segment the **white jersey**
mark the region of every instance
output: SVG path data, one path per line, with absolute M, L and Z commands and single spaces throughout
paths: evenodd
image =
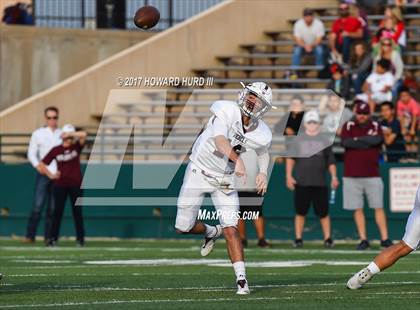
M 232 148 L 239 154 L 249 150 L 255 150 L 257 153 L 269 148 L 272 138 L 272 133 L 268 126 L 261 120 L 258 121 L 258 125 L 254 130 L 244 133 L 241 111 L 237 103 L 232 101 L 221 100 L 214 102 L 210 109 L 214 115 L 210 118 L 204 130 L 197 139 L 193 145 L 192 152 L 190 159 L 197 167 L 214 176 L 221 177 L 228 175 L 232 175 L 234 171 L 234 163 L 216 149 L 213 128 L 212 126 L 216 118 L 222 120 L 227 126 L 228 130 L 226 138 L 230 141 Z
M 413 209 L 408 219 L 406 226 L 406 231 L 404 236 L 403 241 L 414 250 L 420 246 L 420 185 L 417 190 Z

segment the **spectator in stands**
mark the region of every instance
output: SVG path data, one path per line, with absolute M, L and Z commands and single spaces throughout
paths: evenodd
M 383 209 L 383 183 L 379 173 L 379 161 L 380 151 L 383 141 L 383 136 L 381 128 L 379 124 L 371 119 L 370 115 L 371 111 L 368 103 L 356 99 L 355 104 L 355 118 L 344 124 L 342 132 L 342 144 L 345 148 L 344 159 L 343 195 L 344 201 L 343 205 L 345 210 L 349 210 L 354 212 L 354 218 L 359 236 L 361 240 L 357 247 L 358 250 L 364 250 L 370 247 L 366 232 L 365 218 L 363 210 L 364 200 L 364 195 L 366 195 L 369 207 L 375 209 L 375 219 L 379 229 L 381 240 L 381 246 L 387 247 L 393 244 L 388 238 L 388 232 L 385 212 Z
M 351 79 L 355 94 L 360 94 L 362 91 L 362 87 L 371 70 L 372 64 L 372 58 L 371 53 L 368 49 L 367 44 L 363 41 L 358 41 L 352 46 L 352 50 L 350 56 L 350 61 L 349 66 L 348 73 Z
M 384 138 L 384 143 L 386 150 L 386 162 L 397 162 L 404 156 L 405 150 L 405 145 L 403 135 L 402 137 L 401 125 L 395 114 L 395 110 L 393 104 L 390 102 L 383 102 L 381 105 L 381 117 L 382 119 L 380 124 L 381 126 Z
M 387 59 L 390 63 L 390 67 L 392 74 L 393 72 L 394 80 L 392 90 L 392 94 L 394 99 L 396 99 L 398 94 L 399 89 L 403 86 L 403 74 L 404 66 L 403 61 L 399 52 L 398 53 L 398 48 L 395 44 L 392 39 L 384 37 L 380 42 L 380 48 L 374 51 L 374 62 L 373 69 L 375 72 L 377 62 L 381 59 Z
M 33 25 L 34 23 L 33 17 L 32 14 L 32 5 L 18 2 L 14 5 L 5 8 L 4 11 L 2 21 L 3 22 L 10 25 Z
M 322 40 L 325 34 L 324 23 L 319 19 L 314 17 L 314 12 L 310 9 L 305 9 L 303 12 L 303 18 L 301 18 L 295 22 L 293 32 L 294 36 L 295 44 L 293 55 L 292 66 L 299 66 L 301 61 L 302 56 L 306 53 L 315 55 L 315 64 L 318 66 L 324 66 L 324 58 L 323 53 Z
M 345 101 L 341 98 L 335 94 L 331 94 L 322 98 L 319 107 L 319 112 L 322 117 L 323 115 L 322 128 L 322 132 L 329 133 L 337 133 L 337 136 L 341 134 L 342 125 L 353 117 L 352 111 L 345 106 Z
M 313 153 L 310 148 L 323 149 L 311 157 L 303 156 L 298 156 L 286 159 L 286 184 L 288 188 L 294 192 L 294 200 L 296 213 L 295 220 L 295 236 L 294 247 L 302 247 L 305 218 L 312 203 L 316 214 L 319 218 L 323 233 L 325 247 L 330 248 L 334 246 L 333 240 L 331 238 L 331 226 L 328 207 L 329 207 L 328 190 L 326 172 L 329 171 L 331 178 L 331 188 L 336 189 L 339 184 L 336 169 L 334 155 L 332 151 L 332 147 L 323 148 L 321 147 L 325 142 L 320 134 L 320 118 L 317 111 L 311 110 L 306 112 L 303 120 L 304 124 L 305 134 L 300 141 L 292 146 L 292 154 L 298 155 Z
M 304 112 L 305 107 L 303 98 L 299 96 L 294 96 L 291 100 L 289 111 L 291 113 L 286 113 L 280 121 L 275 125 L 274 130 L 277 133 L 288 136 L 297 135 L 303 118 Z
M 349 4 L 349 7 L 350 15 L 356 17 L 360 22 L 362 26 L 363 30 L 363 39 L 365 40 L 369 40 L 370 33 L 369 29 L 368 16 L 364 8 L 358 4 L 356 0 L 344 0 L 345 3 Z
M 377 105 L 383 102 L 392 100 L 392 94 L 391 90 L 394 82 L 394 77 L 390 71 L 389 73 L 390 65 L 390 61 L 386 59 L 381 59 L 376 62 L 376 66 L 374 70 L 368 77 L 363 87 L 364 93 L 357 96 L 358 99 L 368 102 L 370 107 L 370 111 L 375 111 Z
M 61 129 L 58 128 L 58 121 L 59 113 L 56 107 L 51 106 L 46 108 L 44 112 L 45 120 L 46 122 L 44 126 L 35 130 L 32 134 L 27 154 L 28 159 L 33 167 L 37 169 L 35 183 L 35 187 L 33 203 L 31 214 L 28 222 L 26 234 L 25 243 L 34 243 L 36 235 L 37 227 L 39 223 L 45 203 L 47 205 L 45 217 L 44 239 L 46 242 L 49 238 L 49 233 L 52 227 L 54 206 L 53 191 L 53 185 L 51 181 L 44 172 L 38 169 L 39 162 L 51 149 L 57 145 L 61 144 Z M 53 174 L 57 171 L 56 163 L 52 162 L 46 169 Z
M 73 216 L 75 222 L 77 246 L 84 246 L 84 236 L 85 234 L 81 206 L 76 206 L 76 202 L 77 198 L 82 196 L 82 192 L 81 188 L 82 178 L 80 163 L 80 154 L 85 143 L 87 134 L 83 131 L 76 131 L 72 125 L 67 124 L 62 127 L 62 144 L 55 147 L 46 155 L 38 165 L 38 169 L 54 181 L 54 198 L 55 202 L 54 219 L 49 240 L 47 246 L 53 246 L 57 243 L 63 213 L 67 198 L 69 195 L 71 203 Z M 52 173 L 45 167 L 55 160 L 57 162 L 58 170 L 56 173 Z
M 327 87 L 327 88 L 332 90 L 333 91 L 339 96 L 346 99 L 349 98 L 350 92 L 350 88 L 348 76 L 344 74 L 344 70 L 343 69 L 338 63 L 335 63 L 330 66 L 330 70 L 332 75 L 332 78 Z
M 379 27 L 378 34 L 379 32 L 379 39 L 376 35 L 376 42 L 373 43 L 377 43 L 386 32 L 388 32 L 390 37 L 394 42 L 395 44 L 399 45 L 401 53 L 406 46 L 406 34 L 404 21 L 402 13 L 399 7 L 392 6 L 388 6 L 385 10 L 384 15 L 385 15 L 384 19 L 380 22 Z
M 418 102 L 413 98 L 408 88 L 403 87 L 400 92 L 399 99 L 397 103 L 397 116 L 401 124 L 402 130 L 402 134 L 407 144 L 407 151 L 411 152 L 416 150 L 416 147 L 414 143 L 416 138 L 416 130 L 420 121 L 420 106 Z
M 335 20 L 332 26 L 332 30 L 329 37 L 329 42 L 330 48 L 333 54 L 337 56 L 342 57 L 344 63 L 348 63 L 350 54 L 351 46 L 354 41 L 363 37 L 363 30 L 362 25 L 358 18 L 351 16 L 349 10 L 349 5 L 345 3 L 341 3 L 339 7 L 339 18 Z
M 263 213 L 263 199 L 264 192 L 257 192 L 256 188 L 257 188 L 256 180 L 260 181 L 262 179 L 260 175 L 257 154 L 252 150 L 248 150 L 240 155 L 244 163 L 247 172 L 245 182 L 242 178 L 237 181 L 235 187 L 238 191 L 241 217 L 250 213 L 251 212 L 258 212 L 258 218 L 253 220 L 258 240 L 257 246 L 264 248 L 272 247 L 270 243 L 265 240 L 265 229 Z M 244 247 L 247 247 L 248 243 L 246 233 L 246 222 L 241 218 L 238 223 L 238 232 Z

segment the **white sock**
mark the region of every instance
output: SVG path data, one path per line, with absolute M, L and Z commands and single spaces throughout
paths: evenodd
M 245 270 L 245 266 L 244 261 L 239 261 L 234 263 L 233 262 L 233 266 L 237 280 L 242 280 L 246 278 Z
M 380 272 L 380 270 L 378 266 L 373 262 L 371 262 L 367 267 L 372 274 L 374 275 Z
M 205 236 L 211 238 L 209 237 L 213 237 L 217 232 L 217 230 L 215 226 L 207 225 L 209 224 L 204 224 L 206 228 Z

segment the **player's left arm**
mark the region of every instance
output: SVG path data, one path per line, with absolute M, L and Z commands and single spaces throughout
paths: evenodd
M 256 178 L 256 185 L 257 193 L 263 195 L 266 193 L 268 185 L 267 176 L 268 172 L 268 168 L 270 160 L 270 156 L 267 148 L 263 148 L 258 150 L 256 150 L 257 156 L 257 160 L 259 171 L 259 172 Z

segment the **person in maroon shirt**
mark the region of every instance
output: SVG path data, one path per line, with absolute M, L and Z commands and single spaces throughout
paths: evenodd
M 388 238 L 388 233 L 386 217 L 383 207 L 383 182 L 379 173 L 379 161 L 380 151 L 383 141 L 383 136 L 380 124 L 371 119 L 369 103 L 359 100 L 355 100 L 355 118 L 347 122 L 343 125 L 341 137 L 343 146 L 345 147 L 344 160 L 343 197 L 344 202 L 343 206 L 345 210 L 354 211 L 354 218 L 358 232 L 361 241 L 357 247 L 358 250 L 364 250 L 370 247 L 366 232 L 365 218 L 363 210 L 364 200 L 365 194 L 369 205 L 369 207 L 375 209 L 375 218 L 381 237 L 381 246 L 388 247 L 393 244 Z
M 355 40 L 363 38 L 363 26 L 358 18 L 350 15 L 350 9 L 348 3 L 341 3 L 339 7 L 339 18 L 335 20 L 332 26 L 332 30 L 329 37 L 329 42 L 330 48 L 333 54 L 337 56 L 342 56 L 344 63 L 348 63 L 352 44 Z
M 53 148 L 42 160 L 39 165 L 39 169 L 46 175 L 52 179 L 54 184 L 54 197 L 55 201 L 54 220 L 50 234 L 51 238 L 46 245 L 50 246 L 54 246 L 58 239 L 59 232 L 65 204 L 68 196 L 70 197 L 73 216 L 75 223 L 77 245 L 84 246 L 84 227 L 81 206 L 76 206 L 76 202 L 77 198 L 82 196 L 82 192 L 81 188 L 82 178 L 80 163 L 80 154 L 86 140 L 87 133 L 79 130 L 77 133 L 72 125 L 67 124 L 62 127 L 62 144 Z M 58 169 L 56 174 L 52 174 L 46 167 L 54 160 L 56 160 Z

